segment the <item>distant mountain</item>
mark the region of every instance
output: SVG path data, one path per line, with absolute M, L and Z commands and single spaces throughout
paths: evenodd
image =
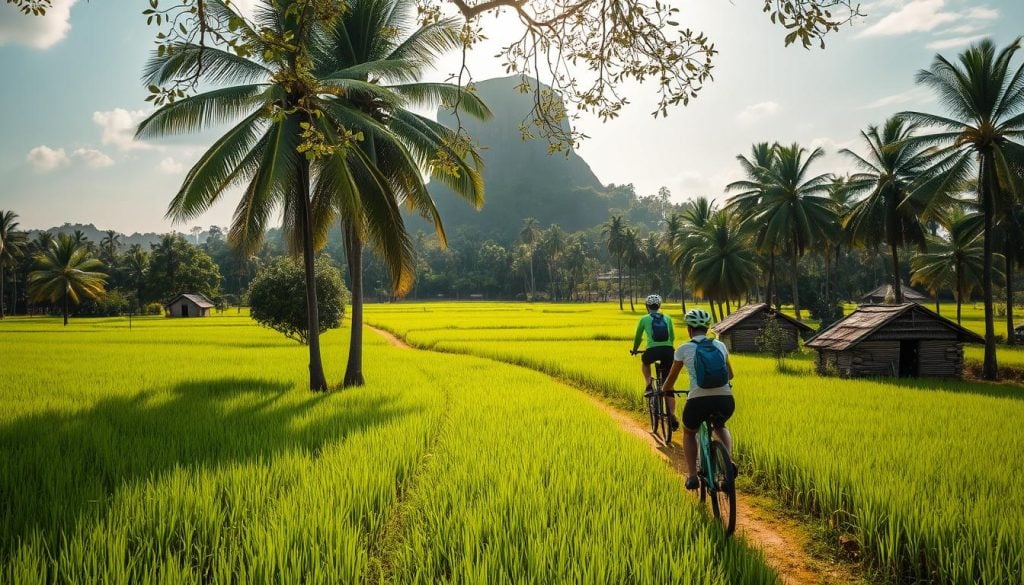
M 494 118 L 487 122 L 479 122 L 465 115 L 461 116 L 463 126 L 474 140 L 481 144 L 485 167 L 486 200 L 482 211 L 476 211 L 444 186 L 434 182 L 429 186 L 448 231 L 452 233 L 460 227 L 474 228 L 502 239 L 515 238 L 524 218 L 533 217 L 543 226 L 555 223 L 570 231 L 590 228 L 606 220 L 610 209 L 629 207 L 629 195 L 621 189 L 605 189 L 587 163 L 574 152 L 548 155 L 546 140 L 522 140 L 519 127 L 531 110 L 533 94 L 520 92 L 516 87 L 522 79 L 519 75 L 482 81 L 476 84 L 476 92 L 494 113 Z M 451 127 L 458 124 L 450 112 L 441 109 L 438 114 L 439 121 Z M 414 223 L 419 228 L 423 223 Z

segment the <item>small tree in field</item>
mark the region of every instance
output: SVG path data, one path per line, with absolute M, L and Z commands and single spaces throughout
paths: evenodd
M 788 334 L 781 326 L 776 318 L 770 314 L 765 314 L 762 327 L 759 332 L 755 341 L 760 351 L 768 354 L 776 359 L 777 370 L 781 371 L 785 370 L 785 358 L 788 353 L 787 344 L 789 340 Z
M 252 317 L 260 324 L 280 332 L 304 345 L 308 343 L 307 315 L 304 266 L 291 258 L 279 258 L 260 271 L 251 282 L 248 294 Z M 326 257 L 322 256 L 315 261 L 317 296 L 317 304 L 319 312 L 319 333 L 339 327 L 344 316 L 348 293 L 343 284 L 340 272 Z

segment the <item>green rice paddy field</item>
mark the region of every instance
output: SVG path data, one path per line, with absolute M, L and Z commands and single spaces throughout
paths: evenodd
M 598 583 L 775 583 L 776 577 L 759 554 L 724 536 L 682 488 L 676 476 L 642 444 L 627 435 L 582 393 L 537 372 L 475 357 L 396 349 L 369 334 L 366 349 L 367 387 L 313 396 L 305 388 L 305 348 L 253 323 L 243 313 L 198 320 L 136 319 L 130 331 L 124 319 L 78 319 L 64 330 L 59 319 L 6 319 L 0 323 L 0 583 Z M 340 380 L 347 336 L 343 329 L 324 336 L 329 379 Z
M 1024 387 L 956 381 L 842 380 L 815 376 L 809 354 L 790 360 L 788 373 L 778 373 L 773 360 L 761 357 L 735 356 L 737 412 L 733 423 L 741 465 L 755 481 L 772 489 L 791 505 L 810 512 L 855 535 L 870 563 L 894 580 L 939 583 L 1021 583 L 1024 572 L 1024 430 Z M 626 408 L 641 410 L 637 360 L 628 356 L 636 316 L 611 305 L 401 305 L 373 307 L 367 321 L 398 334 L 416 347 L 480 356 L 539 370 L 589 389 Z M 681 331 L 679 305 L 666 307 Z M 1017 359 L 1020 353 L 1003 351 Z
M 58 319 L 5 319 L 0 325 L 0 583 L 654 583 L 776 583 L 761 554 L 724 537 L 668 467 L 640 442 L 627 435 L 574 385 L 626 408 L 639 410 L 638 361 L 627 354 L 636 317 L 614 305 L 406 304 L 368 306 L 367 321 L 396 333 L 426 352 L 392 347 L 373 334 L 366 335 L 367 386 L 315 396 L 306 391 L 305 348 L 234 313 L 200 320 L 138 319 L 77 319 L 65 330 Z M 941 583 L 1020 583 L 1024 568 L 1024 477 L 1022 468 L 1024 387 L 960 382 L 849 381 L 817 378 L 807 357 L 792 359 L 790 373 L 780 374 L 766 357 L 737 357 L 735 434 L 744 473 L 788 502 L 856 536 L 871 566 L 894 581 Z M 328 379 L 341 380 L 348 331 L 339 329 L 323 337 Z

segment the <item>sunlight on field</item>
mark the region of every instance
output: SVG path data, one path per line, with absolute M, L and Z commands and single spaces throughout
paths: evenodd
M 231 314 L 196 320 L 136 319 L 130 331 L 124 319 L 76 319 L 65 329 L 54 319 L 8 319 L 0 322 L 0 353 L 4 358 L 0 425 L 0 582 L 158 583 L 232 582 L 327 583 L 379 582 L 422 583 L 583 582 L 773 583 L 775 578 L 760 557 L 735 541 L 725 542 L 719 530 L 684 493 L 677 477 L 642 445 L 628 437 L 584 396 L 540 373 L 467 356 L 422 353 L 390 347 L 373 335 L 367 336 L 367 387 L 317 396 L 306 392 L 305 348 Z M 329 380 L 340 380 L 347 331 L 333 331 L 323 338 Z
M 814 376 L 809 360 L 790 360 L 791 374 L 778 374 L 771 359 L 735 355 L 737 412 L 733 425 L 737 433 L 737 449 L 747 472 L 794 504 L 854 533 L 872 562 L 893 577 L 923 581 L 974 582 L 1010 582 L 1024 572 L 1024 476 L 1018 460 L 1024 441 L 1019 425 L 1024 418 L 1024 387 L 936 380 L 894 381 L 844 380 Z M 531 367 L 586 386 L 619 405 L 641 410 L 638 360 L 627 355 L 637 314 L 620 313 L 616 305 L 577 305 L 406 304 L 371 308 L 367 321 L 400 334 L 414 344 L 448 352 L 467 353 Z M 668 308 L 680 326 L 678 305 Z

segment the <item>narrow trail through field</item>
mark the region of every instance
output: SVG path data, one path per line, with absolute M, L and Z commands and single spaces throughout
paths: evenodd
M 737 499 L 737 535 L 752 547 L 761 550 L 769 566 L 776 570 L 786 585 L 833 585 L 862 582 L 849 566 L 819 558 L 810 553 L 812 538 L 806 526 L 796 519 L 780 515 L 772 510 L 772 500 L 763 496 L 741 493 Z M 644 442 L 659 456 L 669 463 L 670 467 L 680 475 L 685 475 L 685 462 L 680 444 L 663 445 L 647 428 L 647 423 L 635 415 L 612 406 L 588 392 L 582 391 L 582 395 L 616 422 L 622 430 Z M 404 349 L 418 350 L 388 331 L 367 325 L 368 329 L 375 332 L 393 346 Z M 558 379 L 571 387 L 577 385 Z

